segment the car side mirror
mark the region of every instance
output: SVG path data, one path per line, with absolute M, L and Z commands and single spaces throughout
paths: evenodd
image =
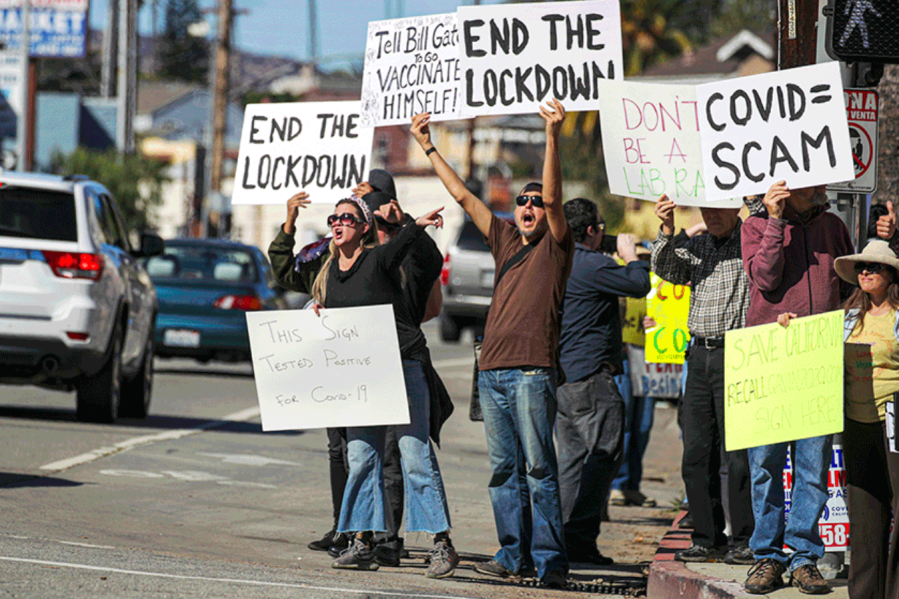
M 148 233 L 142 233 L 140 239 L 140 246 L 139 253 L 140 257 L 151 257 L 161 255 L 164 251 L 165 244 L 162 238 L 156 234 Z

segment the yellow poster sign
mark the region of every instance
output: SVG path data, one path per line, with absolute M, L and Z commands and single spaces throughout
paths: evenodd
M 775 323 L 731 331 L 725 333 L 725 427 L 726 447 L 728 451 L 836 433 L 843 431 L 843 377 L 844 371 L 843 328 L 844 312 L 839 310 L 819 315 L 794 319 L 786 329 Z
M 643 325 L 643 318 L 646 314 L 646 298 L 642 297 L 638 298 L 626 297 L 625 300 L 625 310 L 622 329 L 622 339 L 624 343 L 643 347 L 645 336 Z
M 645 347 L 645 359 L 647 363 L 661 363 L 684 364 L 684 356 L 690 337 L 687 325 L 690 291 L 688 286 L 671 284 L 654 273 L 650 273 L 652 287 L 647 297 L 647 315 L 655 320 L 656 326 L 646 330 Z

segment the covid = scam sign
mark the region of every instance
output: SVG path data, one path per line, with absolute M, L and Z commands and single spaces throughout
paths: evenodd
M 484 115 L 536 113 L 539 104 L 554 98 L 559 100 L 567 111 L 597 110 L 599 103 L 599 83 L 603 80 L 623 77 L 623 65 L 619 0 L 592 0 L 579 2 L 559 2 L 461 7 L 457 10 L 461 37 L 461 65 L 463 90 L 462 117 L 467 118 Z
M 312 203 L 334 203 L 350 194 L 351 190 L 367 179 L 370 168 L 374 129 L 361 127 L 361 102 L 338 102 L 304 103 L 290 103 L 249 104 L 245 111 L 231 203 L 235 205 L 285 204 L 290 197 L 300 191 L 309 192 Z
M 254 372 L 263 430 L 267 431 L 402 424 L 410 422 L 404 379 L 392 305 L 322 310 L 320 317 L 310 310 L 251 312 L 246 313 Z
M 362 125 L 369 127 L 400 124 L 408 125 L 414 115 L 430 111 L 432 121 L 458 119 L 461 115 L 461 97 L 457 18 L 455 13 L 369 22 L 362 89 Z
M 747 77 L 736 78 L 697 87 L 707 199 L 714 200 L 760 194 L 764 194 L 773 183 L 783 179 L 790 188 L 795 189 L 847 180 L 855 177 L 839 63 L 830 62 Z
M 842 446 L 834 443 L 832 457 L 828 473 L 828 498 L 823 512 L 818 523 L 820 535 L 828 552 L 839 552 L 848 550 L 850 543 L 850 527 L 848 514 L 846 476 L 844 461 L 844 454 Z M 785 501 L 785 515 L 789 514 L 792 502 L 793 476 L 792 457 L 788 451 L 788 455 L 783 474 L 783 482 Z M 785 550 L 792 551 L 785 546 Z
M 651 273 L 651 289 L 647 297 L 647 315 L 655 320 L 657 326 L 646 329 L 645 350 L 645 361 L 649 363 L 684 364 L 686 350 L 689 344 L 690 336 L 687 325 L 690 297 L 690 287 L 683 285 L 675 285 L 662 279 L 656 273 Z
M 726 449 L 730 451 L 842 432 L 843 426 L 844 347 L 843 336 L 844 312 L 839 310 L 792 320 L 787 328 L 775 323 L 729 331 L 725 335 L 725 392 L 724 396 Z
M 604 158 L 611 192 L 619 195 L 653 201 L 665 194 L 678 205 L 689 206 L 742 207 L 741 198 L 711 201 L 707 197 L 699 125 L 700 121 L 696 87 L 691 85 L 670 85 L 607 80 L 601 83 L 600 110 Z

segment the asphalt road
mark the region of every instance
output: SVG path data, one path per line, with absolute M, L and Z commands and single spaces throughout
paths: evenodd
M 439 455 L 454 524 L 453 537 L 464 561 L 452 580 L 426 580 L 423 556 L 430 542 L 424 534 L 406 537 L 414 557 L 400 567 L 368 573 L 331 570 L 328 555 L 309 551 L 305 545 L 331 528 L 325 431 L 261 432 L 252 373 L 248 365 L 198 364 L 190 361 L 158 360 L 151 414 L 145 421 L 125 420 L 109 426 L 78 423 L 74 416 L 74 395 L 23 387 L 0 386 L 0 595 L 19 598 L 72 597 L 412 597 L 573 597 L 579 593 L 552 592 L 483 577 L 472 570 L 474 561 L 489 559 L 498 546 L 486 487 L 489 477 L 483 426 L 467 419 L 472 363 L 470 344 L 440 345 L 432 325 L 428 330 L 434 360 L 455 401 L 457 412 L 444 428 L 444 445 Z M 661 535 L 667 516 L 660 510 L 640 510 L 635 521 L 612 512 L 631 547 L 626 563 L 603 573 L 585 568 L 573 570 L 573 578 L 584 581 L 613 578 L 624 583 L 639 583 L 641 560 L 652 553 L 653 534 Z M 658 490 L 664 496 L 673 495 L 662 464 Z

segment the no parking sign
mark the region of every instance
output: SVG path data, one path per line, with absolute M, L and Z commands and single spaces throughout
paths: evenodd
M 828 190 L 868 194 L 876 191 L 877 181 L 878 112 L 878 92 L 868 89 L 855 89 L 849 88 L 844 90 L 844 95 L 847 111 L 850 139 L 856 176 L 854 180 L 835 184 L 828 185 Z

